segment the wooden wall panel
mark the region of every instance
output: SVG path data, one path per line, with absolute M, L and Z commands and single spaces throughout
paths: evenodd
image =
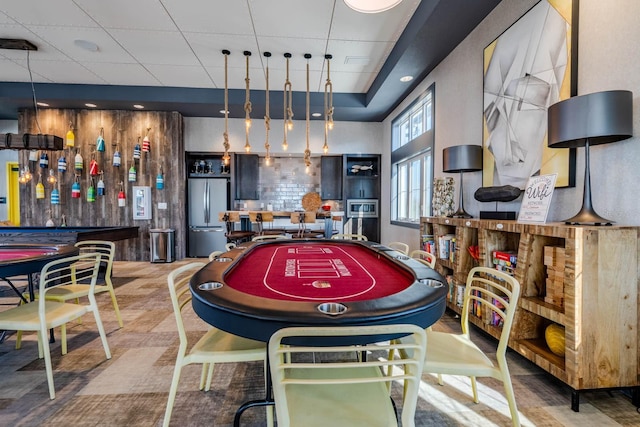
M 141 261 L 150 259 L 149 228 L 171 228 L 175 230 L 176 257 L 180 259 L 186 257 L 185 184 L 183 126 L 182 116 L 176 112 L 158 112 L 111 110 L 67 110 L 45 109 L 38 113 L 39 129 L 33 111 L 26 110 L 19 112 L 19 132 L 25 132 L 54 134 L 64 138 L 71 122 L 75 135 L 75 147 L 59 151 L 47 151 L 50 166 L 57 175 L 60 194 L 60 205 L 51 204 L 52 185 L 46 182 L 49 172 L 40 168 L 37 162 L 28 162 L 29 151 L 20 151 L 20 167 L 28 163 L 35 179 L 20 188 L 21 225 L 26 226 L 43 226 L 50 217 L 58 227 L 64 214 L 68 226 L 139 226 L 139 237 L 118 243 L 118 259 Z M 152 197 L 152 220 L 133 220 L 133 186 L 150 186 Z M 106 192 L 104 196 L 96 196 L 96 202 L 87 202 L 87 191 L 90 181 L 89 164 L 93 155 L 103 173 Z M 81 198 L 71 198 L 71 188 L 74 181 L 74 159 L 77 151 L 84 158 L 84 169 L 79 175 L 81 186 Z M 140 160 L 133 160 L 134 146 L 145 137 L 147 130 L 151 144 L 151 152 L 142 152 Z M 46 195 L 45 199 L 37 199 L 35 189 L 41 171 Z M 96 152 L 96 142 L 102 127 L 107 149 L 103 152 Z M 119 207 L 117 198 L 120 186 L 122 181 L 126 197 L 126 207 Z M 68 164 L 66 173 L 57 172 L 57 161 L 64 154 Z M 164 174 L 164 189 L 156 189 L 156 178 L 162 166 Z M 113 157 L 116 147 L 121 152 L 122 162 L 120 167 L 113 167 Z M 128 182 L 128 172 L 133 163 L 137 171 L 137 181 Z M 158 203 L 167 203 L 167 210 L 158 209 Z

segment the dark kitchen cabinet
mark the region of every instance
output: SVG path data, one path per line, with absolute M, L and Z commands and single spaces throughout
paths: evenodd
M 380 179 L 379 175 L 380 159 L 380 155 L 347 155 L 345 158 L 345 182 L 344 184 L 345 198 L 350 199 L 379 199 L 380 193 Z
M 235 157 L 234 167 L 235 183 L 235 200 L 258 200 L 259 198 L 258 182 L 259 178 L 259 156 L 256 154 L 236 154 Z
M 321 156 L 321 199 L 326 200 L 338 200 L 342 199 L 343 193 L 342 189 L 343 183 L 342 175 L 343 175 L 343 156 Z

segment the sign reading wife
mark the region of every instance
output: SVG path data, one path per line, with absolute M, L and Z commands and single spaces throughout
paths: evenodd
M 518 223 L 545 223 L 547 218 L 549 206 L 551 201 L 555 185 L 557 174 L 550 174 L 548 175 L 534 176 L 530 177 L 524 190 L 522 202 L 518 218 Z

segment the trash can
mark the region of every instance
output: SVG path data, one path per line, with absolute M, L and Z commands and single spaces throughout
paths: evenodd
M 175 261 L 175 230 L 171 229 L 149 229 L 150 237 L 150 263 L 169 263 Z

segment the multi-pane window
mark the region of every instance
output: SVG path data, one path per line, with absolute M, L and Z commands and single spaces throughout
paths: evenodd
M 401 224 L 418 224 L 421 216 L 429 216 L 431 206 L 431 191 L 433 176 L 433 111 L 434 89 L 432 85 L 427 92 L 418 99 L 392 122 L 392 158 L 391 218 L 393 222 Z

